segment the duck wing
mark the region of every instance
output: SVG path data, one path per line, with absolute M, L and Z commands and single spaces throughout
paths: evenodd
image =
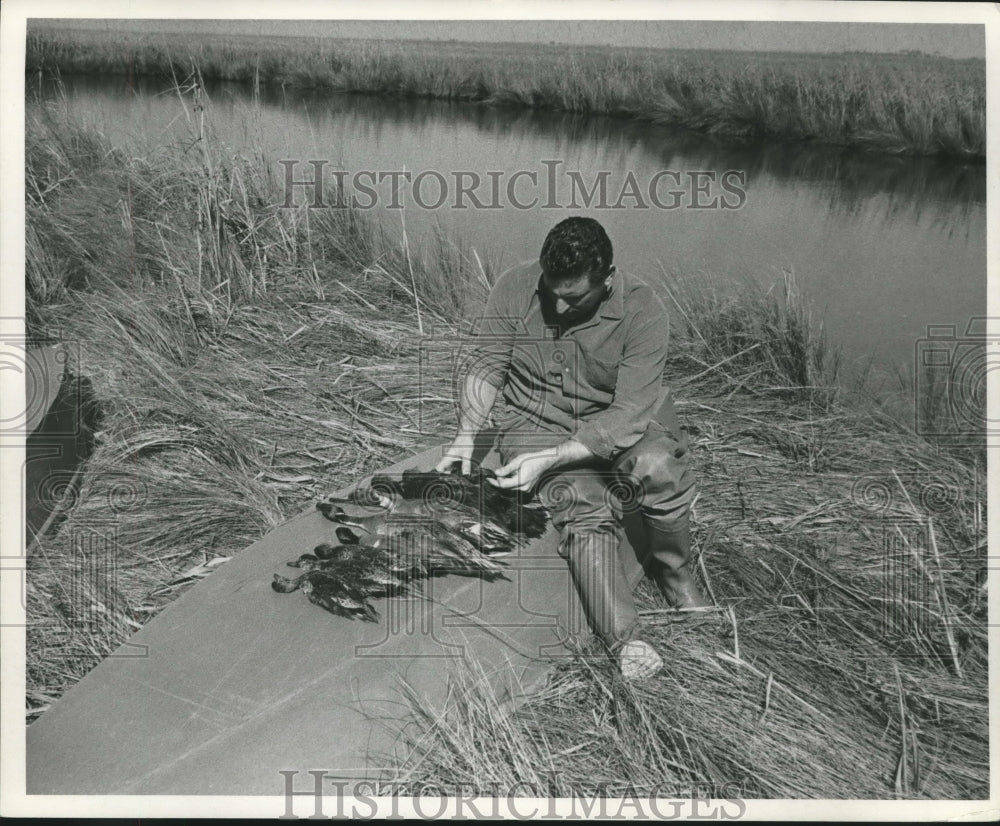
M 370 594 L 365 593 L 362 589 L 348 583 L 336 572 L 314 570 L 307 574 L 301 589 L 313 603 L 336 615 L 351 618 L 360 618 L 367 621 L 375 621 L 378 613 L 368 600 Z
M 379 496 L 392 495 L 394 513 L 423 513 L 443 521 L 451 521 L 457 518 L 490 523 L 498 530 L 507 530 L 518 544 L 542 535 L 546 529 L 548 516 L 542 505 L 523 492 L 503 490 L 490 484 L 488 480 L 495 477 L 492 471 L 478 468 L 471 476 L 454 473 L 427 472 L 412 470 L 404 471 L 400 480 L 382 475 L 373 476 L 370 484 Z
M 379 531 L 379 543 L 402 561 L 417 565 L 436 573 L 499 574 L 503 566 L 483 552 L 479 537 L 437 520 L 418 520 L 389 517 Z
M 378 614 L 370 598 L 408 593 L 413 582 L 428 576 L 428 569 L 417 560 L 404 559 L 387 548 L 357 545 L 337 547 L 334 553 L 317 553 L 318 560 L 310 563 L 310 569 L 300 587 L 312 602 L 337 615 L 372 621 L 377 620 Z

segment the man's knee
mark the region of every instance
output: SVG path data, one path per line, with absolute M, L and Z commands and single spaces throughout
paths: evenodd
M 690 460 L 688 440 L 683 431 L 677 438 L 671 432 L 651 427 L 644 438 L 616 459 L 613 469 L 621 485 L 629 490 L 628 495 L 636 507 L 659 509 L 670 504 L 669 510 L 678 511 L 677 518 L 681 516 L 679 509 L 685 509 L 693 497 L 695 482 Z
M 560 537 L 558 552 L 563 558 L 571 560 L 590 560 L 610 559 L 618 553 L 618 549 L 623 537 L 623 531 L 614 518 L 606 520 L 587 520 L 567 522 L 559 527 Z
M 677 435 L 653 424 L 649 427 L 645 435 L 634 445 L 621 453 L 614 462 L 615 468 L 638 478 L 653 478 L 685 468 L 690 464 L 688 439 L 686 433 L 682 431 Z
M 609 503 L 604 480 L 591 469 L 583 468 L 578 470 L 558 473 L 545 478 L 539 488 L 539 498 L 550 514 L 554 525 L 561 529 L 562 525 L 571 523 L 583 526 L 599 526 L 614 520 L 614 513 Z

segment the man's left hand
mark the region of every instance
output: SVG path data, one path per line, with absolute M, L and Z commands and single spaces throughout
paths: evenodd
M 556 464 L 556 451 L 552 449 L 522 454 L 495 471 L 496 478 L 489 481 L 497 487 L 503 489 L 514 489 L 527 492 L 533 489 L 543 474 Z

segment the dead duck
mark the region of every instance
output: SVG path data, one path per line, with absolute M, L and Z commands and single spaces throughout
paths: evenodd
M 335 532 L 339 545 L 322 544 L 288 564 L 303 571 L 297 577 L 274 575 L 272 588 L 281 594 L 302 590 L 312 602 L 339 616 L 373 621 L 378 617 L 370 598 L 412 592 L 415 584 L 434 576 L 449 574 L 480 576 L 491 581 L 503 575 L 503 565 L 497 558 L 545 532 L 548 516 L 540 504 L 527 501 L 523 494 L 498 489 L 488 483 L 491 471 L 480 470 L 469 478 L 456 473 L 405 471 L 399 480 L 381 474 L 343 499 L 331 498 L 316 505 L 323 515 L 337 524 Z M 376 514 L 349 516 L 340 505 L 349 503 L 377 508 Z
M 374 536 L 391 534 L 401 529 L 409 529 L 414 522 L 439 526 L 435 535 L 442 538 L 450 534 L 458 544 L 468 544 L 470 553 L 476 551 L 491 554 L 509 553 L 529 539 L 536 538 L 544 533 L 548 517 L 541 504 L 529 502 L 524 494 L 499 489 L 488 483 L 491 471 L 480 469 L 470 477 L 454 473 L 404 471 L 400 480 L 381 475 L 373 477 L 369 485 L 356 490 L 345 500 L 332 498 L 317 504 L 317 508 L 329 519 L 339 524 L 357 528 Z M 374 516 L 349 518 L 337 502 L 380 507 L 383 512 Z
M 286 594 L 301 589 L 311 602 L 338 616 L 376 622 L 378 613 L 370 601 L 372 597 L 390 596 L 412 593 L 414 584 L 430 577 L 445 574 L 480 575 L 490 581 L 502 576 L 502 564 L 483 555 L 467 556 L 457 552 L 446 543 L 430 541 L 427 533 L 417 531 L 399 532 L 388 537 L 382 545 L 362 545 L 357 534 L 343 524 L 336 531 L 338 539 L 344 544 L 336 546 L 325 543 L 318 545 L 311 554 L 304 554 L 288 564 L 304 571 L 298 576 L 289 578 L 275 573 L 272 584 L 273 590 Z
M 338 524 L 338 535 L 341 528 L 358 530 L 369 543 L 377 546 L 393 541 L 399 537 L 418 537 L 439 546 L 439 550 L 461 559 L 474 559 L 483 555 L 501 556 L 513 551 L 518 543 L 517 538 L 493 523 L 456 509 L 430 516 L 417 507 L 412 510 L 405 506 L 380 514 L 365 516 L 348 516 L 339 506 L 326 507 L 327 503 L 322 503 L 321 511 L 329 519 Z

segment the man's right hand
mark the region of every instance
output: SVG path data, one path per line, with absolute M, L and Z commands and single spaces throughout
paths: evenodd
M 472 470 L 472 456 L 474 452 L 474 445 L 472 439 L 456 439 L 450 446 L 446 448 L 442 459 L 435 467 L 436 472 L 450 472 L 456 463 L 460 463 L 462 475 L 469 476 Z
M 479 379 L 475 373 L 470 373 L 465 376 L 460 403 L 459 420 L 457 434 L 451 445 L 446 448 L 442 459 L 434 469 L 439 472 L 449 472 L 456 463 L 460 463 L 461 474 L 468 477 L 472 471 L 472 458 L 475 448 L 476 436 L 482 432 L 497 397 L 498 389 L 493 384 Z

